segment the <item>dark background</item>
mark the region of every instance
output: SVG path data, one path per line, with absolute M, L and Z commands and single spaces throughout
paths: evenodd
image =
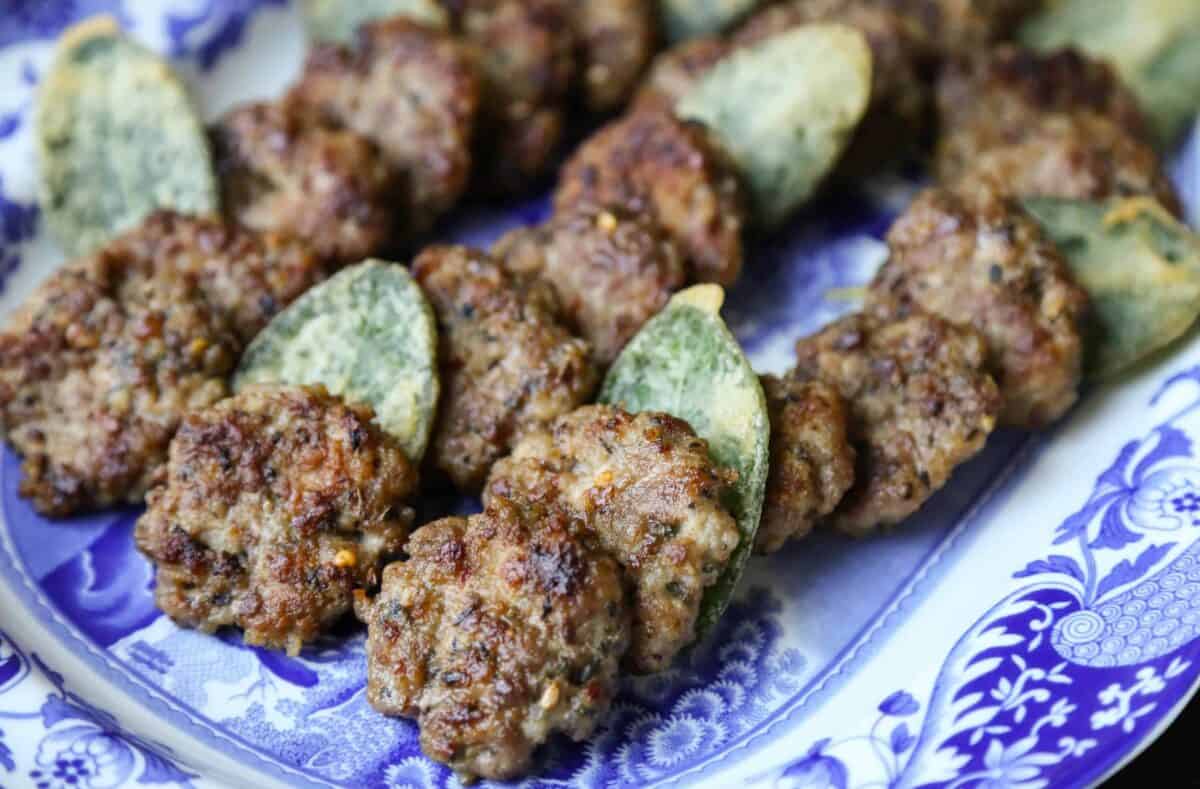
M 1105 784 L 1105 789 L 1146 789 L 1151 786 L 1169 789 L 1176 787 L 1200 787 L 1200 769 L 1196 769 L 1200 753 L 1200 700 L 1195 700 L 1153 745 Z

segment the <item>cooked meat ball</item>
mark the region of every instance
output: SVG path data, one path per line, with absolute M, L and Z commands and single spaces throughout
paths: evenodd
M 611 112 L 624 105 L 636 86 L 638 80 L 654 53 L 657 41 L 656 8 L 654 0 L 568 0 L 571 19 L 579 51 L 580 75 L 585 106 L 593 113 Z
M 969 327 L 956 327 L 936 317 L 915 312 L 902 320 L 882 321 L 858 313 L 838 320 L 818 333 L 797 343 L 798 363 L 795 374 L 799 380 L 821 380 L 836 389 L 849 405 L 851 437 L 857 452 L 855 484 L 830 517 L 834 526 L 853 535 L 866 536 L 880 526 L 898 523 L 916 511 L 931 495 L 945 484 L 955 467 L 979 452 L 996 423 L 1003 402 L 988 370 L 985 339 Z
M 142 500 L 166 454 L 169 442 L 185 412 L 207 406 L 227 395 L 227 380 L 245 343 L 278 311 L 323 275 L 316 259 L 296 246 L 204 220 L 161 213 L 90 256 L 66 264 L 35 291 L 0 334 L 0 422 L 5 438 L 24 459 L 20 491 L 44 515 L 59 516 Z
M 246 643 L 285 649 L 292 655 L 352 609 L 354 589 L 378 583 L 382 562 L 402 549 L 413 514 L 402 503 L 416 489 L 416 476 L 399 443 L 373 424 L 374 412 L 366 405 L 347 405 L 321 388 L 272 385 L 252 385 L 233 397 L 187 415 L 172 443 L 164 480 L 147 495 L 148 511 L 136 522 L 135 537 L 139 549 L 156 565 L 156 604 L 178 624 L 208 632 L 230 625 L 243 629 Z
M 460 199 L 471 171 L 471 149 L 481 98 L 480 70 L 472 51 L 456 37 L 397 17 L 362 26 L 354 48 L 321 43 L 311 48 L 302 74 L 286 99 L 300 111 L 313 114 L 322 122 L 346 126 L 373 141 L 405 180 L 407 194 L 404 229 L 414 233 L 424 232 Z
M 492 253 L 517 281 L 550 290 L 543 298 L 558 305 L 557 309 L 571 329 L 591 343 L 596 362 L 607 367 L 642 325 L 665 306 L 672 293 L 682 287 L 686 278 L 681 255 L 674 241 L 649 217 L 632 215 L 620 209 L 599 209 L 583 208 L 556 215 L 542 225 L 511 231 L 498 242 Z
M 979 155 L 993 148 L 1017 144 L 1028 138 L 1046 116 L 1090 113 L 1104 116 L 1137 140 L 1147 140 L 1148 129 L 1135 97 L 1121 82 L 1115 71 L 1107 64 L 1070 49 L 1044 54 L 1013 46 L 1002 46 L 950 62 L 939 79 L 937 93 L 942 133 L 937 152 L 936 168 L 942 180 L 955 180 L 971 167 Z
M 446 763 L 467 780 L 478 777 L 500 780 L 517 777 L 529 768 L 535 748 L 559 731 L 578 741 L 589 737 L 604 716 L 616 691 L 618 663 L 629 642 L 629 614 L 619 565 L 596 547 L 580 525 L 561 514 L 496 500 L 482 514 L 439 520 L 416 531 L 405 548 L 410 559 L 387 566 L 378 598 L 359 604 L 359 615 L 367 624 L 367 699 L 383 714 L 415 718 L 419 722 L 421 747 L 430 758 Z
M 667 112 L 673 111 L 679 100 L 686 94 L 719 62 L 732 52 L 731 44 L 723 37 L 700 37 L 684 41 L 659 54 L 654 60 L 635 97 L 635 109 L 655 109 Z
M 354 132 L 311 122 L 283 105 L 263 102 L 246 105 L 227 114 L 212 131 L 214 154 L 220 183 L 223 210 L 230 219 L 258 231 L 278 231 L 302 238 L 320 257 L 345 262 L 357 261 L 377 253 L 390 237 L 399 196 L 394 171 L 371 143 Z
M 601 546 L 619 560 L 634 586 L 633 636 L 627 662 L 635 672 L 652 672 L 666 668 L 677 653 L 695 639 L 695 625 L 705 589 L 717 580 L 739 542 L 738 526 L 719 501 L 730 477 L 711 461 L 706 442 L 696 436 L 689 424 L 663 413 L 630 414 L 610 406 L 588 405 L 556 420 L 550 428 L 528 434 L 509 457 L 497 462 L 485 492 L 485 503 L 501 499 L 531 501 L 575 512 L 595 533 Z
M 1077 113 L 1073 115 L 1051 115 L 1033 122 L 1020 142 L 992 148 L 978 153 L 957 181 L 959 188 L 966 190 L 978 188 L 1018 197 L 1051 197 L 1095 200 L 1121 196 L 1152 196 L 1173 214 L 1182 217 L 1182 204 L 1156 152 L 1148 145 L 1136 139 L 1107 118 L 1091 113 Z
M 907 315 L 914 307 L 954 323 L 971 325 L 986 338 L 990 365 L 1005 401 L 1000 421 L 1008 425 L 1033 429 L 1043 427 L 1062 416 L 1076 400 L 1082 369 L 1084 323 L 1088 300 L 1086 292 L 1076 284 L 1058 249 L 1043 234 L 1035 221 L 1010 201 L 978 189 L 966 194 L 937 188 L 922 193 L 892 227 L 888 239 L 891 254 L 870 287 L 871 308 L 888 315 Z
M 942 53 L 950 54 L 976 51 L 990 42 L 1001 40 L 1013 34 L 1021 21 L 1042 6 L 1044 0 L 883 0 L 883 4 L 896 11 L 910 16 L 920 29 Z
M 531 181 L 545 175 L 558 152 L 565 132 L 568 99 L 575 75 L 575 42 L 569 0 L 442 0 L 451 11 L 462 37 L 474 47 L 482 67 L 484 81 L 481 147 L 475 183 L 487 191 L 502 194 L 527 191 Z
M 763 513 L 754 548 L 760 553 L 774 553 L 790 539 L 802 538 L 835 509 L 854 482 L 855 452 L 849 439 L 847 407 L 835 389 L 819 381 L 801 381 L 791 377 L 762 376 L 771 424 L 770 450 L 771 456 Z
M 584 143 L 565 165 L 554 200 L 556 210 L 563 213 L 581 205 L 620 206 L 635 214 L 649 214 L 676 240 L 685 253 L 692 279 L 728 285 L 737 280 L 743 262 L 742 231 L 746 222 L 744 197 L 733 165 L 723 149 L 700 124 L 683 121 L 668 112 L 641 109 L 604 127 Z
M 414 261 L 413 272 L 436 312 L 439 324 L 442 398 L 441 412 L 431 447 L 432 462 L 463 492 L 478 492 L 492 464 L 527 434 L 588 400 L 599 377 L 587 343 L 572 336 L 543 304 L 522 295 L 513 281 L 489 255 L 465 247 L 434 246 L 427 249 Z

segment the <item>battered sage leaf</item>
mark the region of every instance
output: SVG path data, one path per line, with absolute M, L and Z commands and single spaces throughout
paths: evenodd
M 1200 111 L 1200 1 L 1187 0 L 1055 0 L 1041 13 L 1030 19 L 1019 33 L 1022 42 L 1035 49 L 1050 50 L 1073 46 L 1112 64 L 1139 98 L 1163 146 L 1175 141 Z
M 839 160 L 868 107 L 871 91 L 873 62 L 870 48 L 861 32 L 842 24 L 813 24 L 787 31 L 725 57 L 681 99 L 676 110 L 680 116 L 708 125 L 732 156 L 749 188 L 755 220 L 766 226 L 777 225 L 808 199 Z
M 1193 325 L 1200 312 L 1200 240 L 1152 198 L 1138 197 L 1099 202 L 1048 198 L 1026 199 L 1023 204 L 1063 252 L 1078 282 L 1090 295 L 1093 328 L 1088 339 L 1086 365 L 1090 376 L 1109 379 L 1177 339 Z
M 431 27 L 442 29 L 448 25 L 448 17 L 444 8 L 435 0 L 302 0 L 301 8 L 307 30 L 311 38 L 316 41 L 345 44 L 353 42 L 357 29 L 365 23 L 378 19 L 401 16 Z
M 84 254 L 138 224 L 155 209 L 168 208 L 187 214 L 212 214 L 218 211 L 218 189 L 204 127 L 181 80 L 163 59 L 123 35 L 113 19 L 101 16 L 81 23 L 63 34 L 53 63 L 38 91 L 36 112 L 36 139 L 40 172 L 39 203 L 51 231 L 71 254 Z
M 272 320 L 246 350 L 234 382 L 235 391 L 251 383 L 320 384 L 349 401 L 365 402 L 374 408 L 379 426 L 399 440 L 413 463 L 419 462 L 428 444 L 440 391 L 436 360 L 437 336 L 435 316 L 421 289 L 401 265 L 371 259 L 343 270 L 308 292 Z
M 726 608 L 754 544 L 764 500 L 768 460 L 769 422 L 763 389 L 740 346 L 719 315 L 724 293 L 717 285 L 698 285 L 676 294 L 663 311 L 649 321 L 629 343 L 607 373 L 599 399 L 632 412 L 662 411 L 687 421 L 701 438 L 707 440 L 713 461 L 738 473 L 736 481 L 727 491 L 724 504 L 737 521 L 742 539 L 717 582 L 706 590 L 696 629 L 701 636 L 717 621 Z
M 715 34 L 728 28 L 762 4 L 762 0 L 660 0 L 659 6 L 662 23 L 669 41 L 674 42 L 705 35 Z

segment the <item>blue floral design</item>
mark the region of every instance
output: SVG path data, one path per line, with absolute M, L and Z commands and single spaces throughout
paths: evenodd
M 193 55 L 203 70 L 210 70 L 225 53 L 237 47 L 242 41 L 247 25 L 256 12 L 267 6 L 285 6 L 288 0 L 208 0 L 200 8 L 190 13 L 167 13 L 166 18 L 166 30 L 170 41 L 169 54 L 173 56 Z

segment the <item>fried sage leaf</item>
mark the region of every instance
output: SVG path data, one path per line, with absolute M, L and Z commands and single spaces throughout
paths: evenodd
M 183 83 L 163 59 L 124 36 L 111 18 L 101 16 L 67 30 L 60 42 L 56 57 L 39 90 L 36 113 L 36 133 L 40 172 L 39 202 L 51 231 L 71 254 L 82 254 L 133 227 L 155 209 L 170 208 L 185 214 L 211 214 L 218 210 L 218 190 L 205 130 Z
M 870 98 L 873 68 L 871 51 L 862 33 L 842 24 L 808 25 L 774 36 L 755 46 L 739 50 L 719 62 L 678 104 L 679 116 L 702 122 L 714 131 L 734 159 L 750 191 L 756 221 L 768 226 L 777 225 L 810 196 L 840 158 L 866 111 Z
M 662 21 L 668 39 L 673 42 L 718 33 L 744 17 L 761 4 L 761 0 L 660 0 L 659 4 Z
M 1020 34 L 1021 41 L 1035 49 L 1048 50 L 1072 46 L 1112 63 L 1143 104 L 1161 144 L 1166 145 L 1177 139 L 1200 111 L 1200 2 L 1193 0 L 1059 0 L 1025 24 Z
M 396 16 L 403 16 L 428 26 L 443 29 L 448 25 L 448 16 L 444 8 L 435 0 L 339 0 L 302 0 L 301 7 L 306 27 L 312 40 L 345 44 L 353 41 L 358 28 L 365 23 L 378 19 Z
M 621 353 L 606 376 L 599 400 L 633 412 L 662 411 L 687 421 L 708 444 L 714 461 L 738 473 L 723 502 L 737 521 L 742 539 L 717 583 L 706 591 L 696 630 L 702 635 L 717 621 L 728 604 L 754 543 L 764 501 L 768 459 L 769 423 L 763 389 L 740 346 L 719 315 L 724 292 L 716 285 L 698 285 L 676 294 L 665 309 L 647 323 Z
M 1093 324 L 1086 360 L 1089 375 L 1098 378 L 1110 378 L 1177 339 L 1191 327 L 1200 313 L 1200 242 L 1192 231 L 1177 221 L 1159 204 L 1150 198 L 1140 197 L 1098 202 L 1045 198 L 1029 199 L 1022 202 L 1064 253 L 1075 276 L 1091 299 Z
M 236 391 L 251 383 L 319 384 L 350 401 L 366 402 L 374 408 L 379 427 L 399 439 L 410 459 L 418 463 L 426 448 L 433 425 L 439 391 L 436 361 L 437 335 L 434 314 L 421 289 L 401 265 L 371 259 L 344 270 L 308 292 L 272 320 L 246 350 L 234 382 Z

